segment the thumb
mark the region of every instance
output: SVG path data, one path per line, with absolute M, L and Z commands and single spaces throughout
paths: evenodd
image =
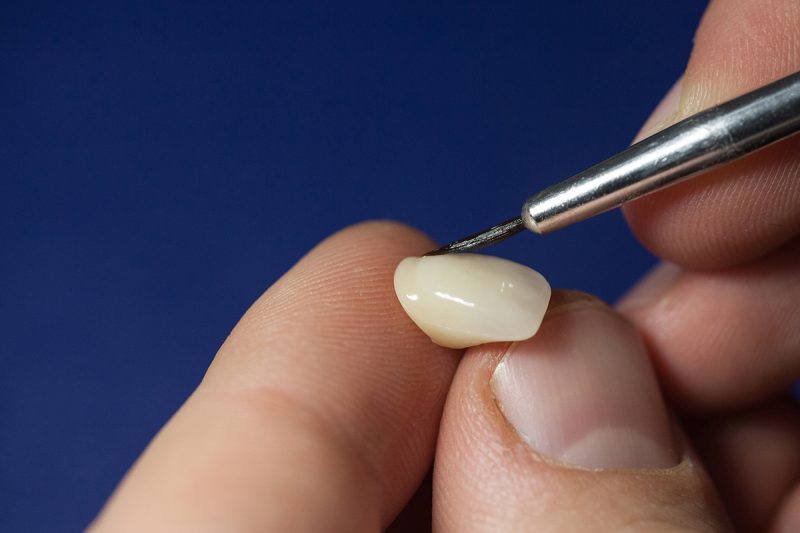
M 434 527 L 439 531 L 575 531 L 666 530 L 717 531 L 729 528 L 710 481 L 671 424 L 645 350 L 637 332 L 621 316 L 597 300 L 579 293 L 556 293 L 538 335 L 530 340 L 512 345 L 487 345 L 469 350 L 459 368 L 449 394 L 442 423 L 434 473 Z

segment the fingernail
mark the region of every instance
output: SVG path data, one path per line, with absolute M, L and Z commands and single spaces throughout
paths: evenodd
M 675 123 L 679 118 L 679 113 L 683 81 L 682 75 L 674 84 L 654 110 L 639 132 L 634 140 L 634 143 L 652 135 L 665 128 Z
M 644 346 L 635 329 L 609 308 L 595 301 L 565 306 L 563 312 L 552 308 L 535 337 L 511 346 L 493 373 L 491 384 L 496 399 L 504 415 L 523 440 L 536 451 L 566 464 L 591 469 L 627 468 L 667 468 L 677 464 L 678 460 L 667 412 Z
M 653 268 L 632 288 L 621 298 L 616 307 L 622 311 L 629 311 L 652 305 L 662 299 L 667 292 L 681 277 L 683 270 L 679 267 L 670 263 L 660 263 Z

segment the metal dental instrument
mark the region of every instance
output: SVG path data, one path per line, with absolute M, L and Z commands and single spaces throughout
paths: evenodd
M 524 203 L 521 216 L 507 221 L 426 254 L 435 255 L 474 250 L 503 240 L 526 229 L 539 234 L 548 233 L 617 207 L 629 201 L 665 188 L 742 157 L 800 131 L 800 71 L 744 95 L 694 115 L 633 145 L 616 155 L 562 182 L 547 188 L 530 198 Z

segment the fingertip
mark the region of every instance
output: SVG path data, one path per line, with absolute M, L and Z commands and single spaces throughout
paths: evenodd
M 394 293 L 393 272 L 403 258 L 424 253 L 434 246 L 433 241 L 422 232 L 406 224 L 387 220 L 364 221 L 341 229 L 319 243 L 253 304 L 237 325 L 221 351 L 223 356 L 214 366 L 227 360 L 227 348 L 242 341 L 249 344 L 255 339 L 264 339 L 273 342 L 286 335 L 292 338 L 304 335 L 297 329 L 304 326 L 309 334 L 307 338 L 335 336 L 353 330 L 360 330 L 363 334 L 350 342 L 378 345 L 394 340 L 422 347 L 431 343 L 404 313 Z
M 377 259 L 384 257 L 394 258 L 399 255 L 403 257 L 410 255 L 420 255 L 434 248 L 436 243 L 422 231 L 407 224 L 393 220 L 383 219 L 376 219 L 362 222 L 349 226 L 338 231 L 323 241 L 317 248 L 337 248 L 345 252 L 358 248 L 372 251 Z
M 434 486 L 434 525 L 441 531 L 519 530 L 609 530 L 636 522 L 649 530 L 683 524 L 705 525 L 725 523 L 718 506 L 705 493 L 711 490 L 705 475 L 680 447 L 683 440 L 672 435 L 672 421 L 666 412 L 645 352 L 631 325 L 602 302 L 582 294 L 557 291 L 540 332 L 528 342 L 479 346 L 468 350 L 456 373 L 445 408 L 437 453 Z
M 510 346 L 493 374 L 491 383 L 495 398 L 507 419 L 531 448 L 549 458 L 581 468 L 664 468 L 674 466 L 678 457 L 669 419 L 643 343 L 634 328 L 612 309 L 596 300 L 585 299 L 552 308 L 535 338 Z
M 780 394 L 796 379 L 800 365 L 796 355 L 800 346 L 800 313 L 796 304 L 800 291 L 800 274 L 797 269 L 800 252 L 800 242 L 794 242 L 758 260 L 740 266 L 708 272 L 693 272 L 662 264 L 646 277 L 619 302 L 618 308 L 637 328 L 645 339 L 663 387 L 673 409 L 695 416 L 741 408 Z
M 309 531 L 377 529 L 386 526 L 409 499 L 430 467 L 443 403 L 460 353 L 434 345 L 406 316 L 396 298 L 391 278 L 400 259 L 433 249 L 433 242 L 415 229 L 390 221 L 361 223 L 338 232 L 315 247 L 253 304 L 222 346 L 198 390 L 158 436 L 112 499 L 104 520 L 106 524 L 138 523 L 135 516 L 152 525 L 169 519 L 173 530 L 204 522 L 242 524 L 241 530 L 275 530 L 292 523 Z M 153 484 L 164 487 L 161 493 L 152 489 Z
M 646 248 L 662 259 L 693 269 L 713 269 L 741 264 L 781 245 L 797 235 L 800 221 L 800 182 L 798 178 L 800 139 L 787 139 L 762 151 L 626 205 L 623 211 L 633 232 Z M 681 84 L 678 108 L 675 114 L 660 108 L 644 128 L 649 131 L 682 119 L 797 71 L 800 67 L 800 9 L 796 0 L 719 0 L 710 3 L 698 28 L 692 52 Z
M 797 235 L 800 222 L 800 182 L 797 178 L 799 166 L 797 154 L 800 150 L 800 139 L 789 139 L 730 164 L 711 171 L 696 178 L 626 204 L 622 211 L 629 226 L 639 241 L 654 254 L 663 260 L 694 270 L 711 270 L 743 264 L 781 246 Z

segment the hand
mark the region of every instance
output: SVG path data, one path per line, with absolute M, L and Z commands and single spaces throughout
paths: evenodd
M 435 529 L 444 532 L 497 531 L 716 530 L 800 530 L 800 419 L 797 405 L 782 396 L 800 373 L 800 139 L 793 139 L 704 177 L 641 200 L 625 209 L 629 222 L 645 246 L 667 261 L 622 300 L 618 312 L 585 295 L 557 291 L 539 335 L 508 352 L 508 344 L 478 346 L 463 353 L 434 346 L 403 313 L 392 290 L 392 272 L 401 258 L 430 250 L 435 244 L 408 227 L 387 223 L 362 224 L 338 233 L 314 249 L 253 304 L 222 347 L 200 386 L 156 437 L 122 483 L 94 525 L 95 531 L 375 531 L 388 526 L 418 489 L 435 456 L 432 517 Z M 800 68 L 800 8 L 795 0 L 716 0 L 705 14 L 677 101 L 665 102 L 648 128 L 659 127 Z M 426 528 L 411 517 L 401 520 L 415 531 Z

